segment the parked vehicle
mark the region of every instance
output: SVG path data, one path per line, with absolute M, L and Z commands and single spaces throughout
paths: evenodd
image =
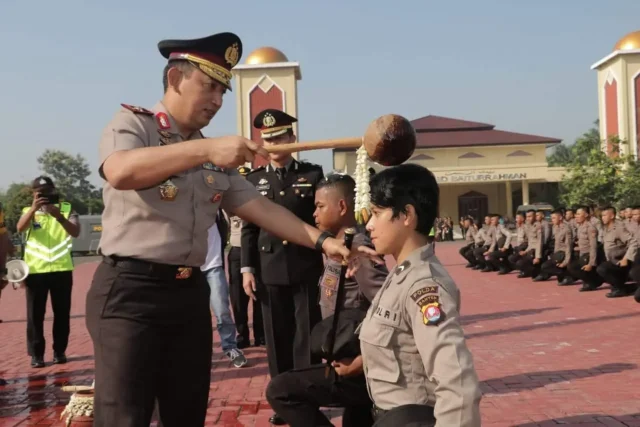
M 81 228 L 80 235 L 76 238 L 72 239 L 72 256 L 96 254 L 102 232 L 101 215 L 80 215 L 79 220 Z
M 517 207 L 516 214 L 521 213 L 525 213 L 529 210 L 543 211 L 545 215 L 545 219 L 550 220 L 551 214 L 555 207 L 547 203 L 536 203 L 532 204 L 526 205 L 521 205 Z

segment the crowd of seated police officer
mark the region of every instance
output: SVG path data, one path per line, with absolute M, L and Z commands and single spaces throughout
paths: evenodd
M 489 214 L 479 222 L 467 216 L 463 221 L 465 244 L 460 250 L 460 254 L 469 262 L 465 267 L 486 273 L 493 272 L 503 276 L 517 271 L 517 278 L 529 278 L 536 282 L 545 282 L 555 277 L 559 286 L 583 285 L 578 289 L 582 292 L 596 291 L 607 283 L 611 288 L 605 297 L 614 298 L 635 295 L 635 300 L 640 303 L 640 206 L 628 207 L 618 212 L 614 207 L 577 206 L 570 208 L 560 208 L 553 210 L 549 218 L 541 211 L 532 210 L 516 214 L 514 230 L 507 229 L 499 214 Z

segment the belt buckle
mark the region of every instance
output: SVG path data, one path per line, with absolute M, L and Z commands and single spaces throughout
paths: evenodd
M 180 279 L 181 280 L 190 278 L 193 270 L 192 267 L 179 267 L 177 270 L 176 279 Z

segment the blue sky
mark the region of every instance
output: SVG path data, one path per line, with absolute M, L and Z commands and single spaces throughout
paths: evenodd
M 161 74 L 164 63 L 155 46 L 160 39 L 200 37 L 223 31 L 234 31 L 244 40 L 244 60 L 251 50 L 264 45 L 276 46 L 292 60 L 301 63 L 303 78 L 299 85 L 300 138 L 307 140 L 361 135 L 369 122 L 377 116 L 393 112 L 412 119 L 431 114 L 493 123 L 501 129 L 573 140 L 597 118 L 596 74 L 589 66 L 609 53 L 619 37 L 640 28 L 640 0 L 540 0 L 533 2 L 499 0 L 429 1 L 336 1 L 308 2 L 288 0 L 229 2 L 214 1 L 112 0 L 105 2 L 86 0 L 45 1 L 3 0 L 0 6 L 0 37 L 3 41 L 0 80 L 3 84 L 0 106 L 2 129 L 0 136 L 0 189 L 14 181 L 29 180 L 38 173 L 36 158 L 44 149 L 53 148 L 84 155 L 96 172 L 100 132 L 123 103 L 152 107 L 161 96 Z M 236 133 L 235 94 L 229 93 L 224 106 L 204 133 L 210 136 Z M 330 170 L 332 166 L 330 151 L 302 155 Z M 101 184 L 94 171 L 92 182 Z

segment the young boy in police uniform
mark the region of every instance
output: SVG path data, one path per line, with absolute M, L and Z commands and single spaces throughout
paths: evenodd
M 320 406 L 338 405 L 345 408 L 342 421 L 342 427 L 367 427 L 373 424 L 371 413 L 372 403 L 368 395 L 364 376 L 361 371 L 343 372 L 337 379 L 334 371 L 327 378 L 324 364 L 318 364 L 305 369 L 292 370 L 281 374 L 272 379 L 266 391 L 266 396 L 272 408 L 292 427 L 321 427 L 333 425 L 319 409 Z M 336 337 L 336 342 L 346 343 L 339 349 L 334 349 L 339 355 L 340 360 L 333 363 L 336 370 L 351 362 L 360 353 L 357 338 L 351 331 L 362 321 L 371 302 L 382 285 L 388 273 L 386 266 L 365 260 L 354 277 L 346 278 L 344 284 L 344 298 L 340 307 L 338 331 L 345 331 L 351 335 Z M 349 175 L 333 174 L 321 181 L 316 189 L 314 218 L 319 229 L 330 233 L 340 239 L 344 238 L 345 230 L 356 226 L 354 211 L 355 181 Z M 314 329 L 312 336 L 312 349 L 321 349 L 324 337 L 330 332 L 337 303 L 337 290 L 341 269 L 340 263 L 328 259 L 319 282 L 320 292 L 319 303 L 323 319 Z M 372 245 L 362 229 L 354 237 L 354 246 Z
M 481 425 L 479 405 L 481 392 L 471 353 L 466 344 L 460 320 L 460 291 L 433 253 L 432 246 L 427 243 L 427 237 L 437 213 L 439 190 L 434 175 L 424 167 L 413 164 L 405 164 L 378 172 L 370 181 L 372 216 L 366 226 L 378 254 L 393 255 L 397 265 L 373 301 L 359 332 L 362 356 L 354 360 L 353 364 L 362 364 L 374 406 L 375 427 L 401 427 L 417 422 L 422 426 L 437 426 L 476 427 Z

